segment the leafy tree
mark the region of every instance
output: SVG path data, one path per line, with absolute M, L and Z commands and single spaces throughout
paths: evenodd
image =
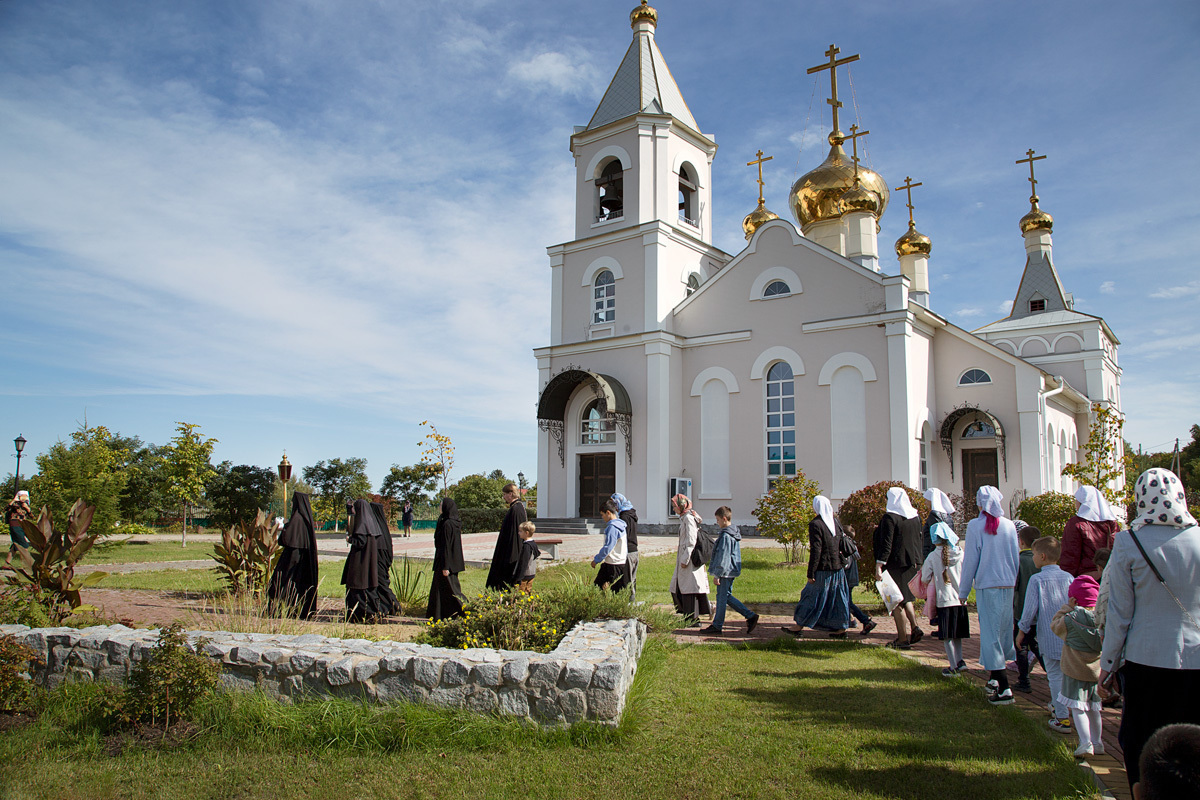
M 103 426 L 89 427 L 85 423 L 71 437 L 71 444 L 60 441 L 35 458 L 40 473 L 22 484 L 31 491 L 31 504 L 34 509 L 44 505 L 49 509 L 56 529 L 68 527 L 68 517 L 75 501 L 81 499 L 95 510 L 91 523 L 91 532 L 101 538 L 110 535 L 119 519 L 119 500 L 127 481 L 122 465 L 126 457 L 123 450 L 114 447 L 112 434 Z
M 496 469 L 488 473 L 486 477 L 490 480 L 500 482 L 501 487 L 509 481 L 502 469 Z
M 126 521 L 148 524 L 157 520 L 173 501 L 168 490 L 165 457 L 168 447 L 152 444 L 144 445 L 135 437 L 129 441 L 124 468 L 127 480 L 125 489 L 121 494 L 119 505 L 121 518 Z
M 252 525 L 259 511 L 269 507 L 277 477 L 274 471 L 266 468 L 248 465 L 231 466 L 231 462 L 225 461 L 218 465 L 206 488 L 206 496 L 212 522 L 221 530 L 225 530 L 240 522 Z
M 1076 511 L 1073 495 L 1052 491 L 1024 499 L 1016 509 L 1016 518 L 1036 527 L 1045 536 L 1054 536 L 1061 539 L 1064 534 L 1066 524 Z
M 421 462 L 414 465 L 403 467 L 394 464 L 381 484 L 379 493 L 384 497 L 397 502 L 408 500 L 415 505 L 428 499 L 428 493 L 436 488 L 440 467 L 427 462 Z
M 177 422 L 177 435 L 173 437 L 164 454 L 164 462 L 167 490 L 169 495 L 183 506 L 183 533 L 182 544 L 185 548 L 191 507 L 202 497 L 206 485 L 215 472 L 211 464 L 211 455 L 213 447 L 218 441 L 214 438 L 203 439 L 198 432 L 200 425 Z
M 494 479 L 477 474 L 466 476 L 448 490 L 449 495 L 458 505 L 460 509 L 505 508 L 502 489 L 507 482 L 502 475 L 499 480 Z
M 860 577 L 873 573 L 875 560 L 874 545 L 874 531 L 886 511 L 888 489 L 895 487 L 904 488 L 921 519 L 926 519 L 931 508 L 921 492 L 898 481 L 884 481 L 863 488 L 851 494 L 842 504 L 837 513 L 839 520 L 848 532 L 853 531 L 853 537 L 860 552 Z M 957 510 L 956 517 L 974 501 L 957 502 L 952 498 Z M 866 585 L 873 586 L 873 580 L 868 580 Z
M 287 483 L 286 492 L 286 500 L 289 506 L 285 507 L 284 485 L 276 479 L 273 485 L 270 506 L 271 516 L 282 516 L 286 519 L 290 519 L 291 502 L 296 492 L 301 492 L 312 496 L 316 494 L 315 490 L 298 475 L 294 473 Z
M 427 420 L 421 422 L 421 426 L 427 426 L 430 430 L 417 445 L 427 448 L 423 451 L 424 460 L 438 467 L 442 482 L 444 495 L 449 493 L 449 477 L 454 461 L 454 448 L 449 437 L 438 432 L 435 425 Z
M 1122 443 L 1121 432 L 1124 421 L 1118 413 L 1105 403 L 1094 403 L 1093 416 L 1089 438 L 1083 449 L 1081 462 L 1064 466 L 1062 474 L 1071 477 L 1082 484 L 1094 486 L 1111 502 L 1126 505 L 1132 500 L 1133 483 L 1121 489 L 1117 487 L 1125 473 L 1125 459 L 1118 458 L 1118 446 Z
M 328 461 L 323 460 L 303 469 L 303 480 L 314 488 L 317 493 L 314 504 L 314 512 L 323 520 L 334 519 L 336 531 L 341 519 L 345 514 L 345 507 L 347 503 L 371 493 L 370 482 L 366 474 L 367 460 L 362 458 L 351 458 L 344 460 L 335 458 Z
M 752 513 L 758 520 L 759 533 L 773 537 L 783 545 L 788 563 L 798 563 L 801 550 L 808 540 L 808 525 L 814 516 L 813 500 L 820 492 L 819 484 L 805 475 L 801 470 L 795 477 L 777 479 L 767 494 L 760 497 Z

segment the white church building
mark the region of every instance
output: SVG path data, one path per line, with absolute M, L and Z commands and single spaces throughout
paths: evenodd
M 836 75 L 838 50 L 826 52 L 832 85 L 834 117 L 828 158 L 794 183 L 788 199 L 796 225 L 759 206 L 743 222 L 747 245 L 734 255 L 713 246 L 712 165 L 718 147 L 693 118 L 654 40 L 657 13 L 644 2 L 631 13 L 633 40 L 592 118 L 570 137 L 576 168 L 575 239 L 548 248 L 552 278 L 550 343 L 534 351 L 539 369 L 538 493 L 541 518 L 598 517 L 600 503 L 616 490 L 628 496 L 648 525 L 671 523 L 668 496 L 684 489 L 707 520 L 720 505 L 732 506 L 737 524 L 754 525 L 751 511 L 775 478 L 804 472 L 836 503 L 862 487 L 885 479 L 972 495 L 981 484 L 994 484 L 1009 498 L 1074 488 L 1060 473 L 1086 440 L 1094 401 L 1121 409 L 1117 339 L 1103 319 L 1076 311 L 1052 264 L 1051 219 L 1031 197 L 1032 211 L 1019 221 L 1028 259 L 1009 317 L 970 333 L 948 322 L 931 307 L 928 273 L 931 242 L 913 226 L 894 244 L 900 264 L 880 258 L 877 223 L 891 199 L 883 177 L 857 163 L 855 134 L 838 130 Z

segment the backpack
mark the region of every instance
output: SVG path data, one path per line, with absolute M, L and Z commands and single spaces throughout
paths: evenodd
M 698 526 L 697 535 L 697 542 L 691 554 L 690 560 L 692 565 L 697 568 L 708 564 L 711 560 L 716 541 L 716 537 Z

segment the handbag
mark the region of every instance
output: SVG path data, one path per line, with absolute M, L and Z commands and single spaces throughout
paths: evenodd
M 1132 538 L 1146 563 L 1149 567 L 1162 587 L 1175 602 L 1189 621 L 1196 627 L 1200 628 L 1196 620 L 1166 583 L 1163 577 L 1155 565 L 1151 560 L 1143 546 L 1133 530 L 1131 528 L 1129 532 Z

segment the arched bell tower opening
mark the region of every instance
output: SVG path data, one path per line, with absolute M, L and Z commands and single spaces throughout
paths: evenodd
M 624 169 L 619 159 L 611 158 L 602 164 L 595 181 L 596 189 L 596 222 L 603 222 L 618 219 L 624 217 Z

